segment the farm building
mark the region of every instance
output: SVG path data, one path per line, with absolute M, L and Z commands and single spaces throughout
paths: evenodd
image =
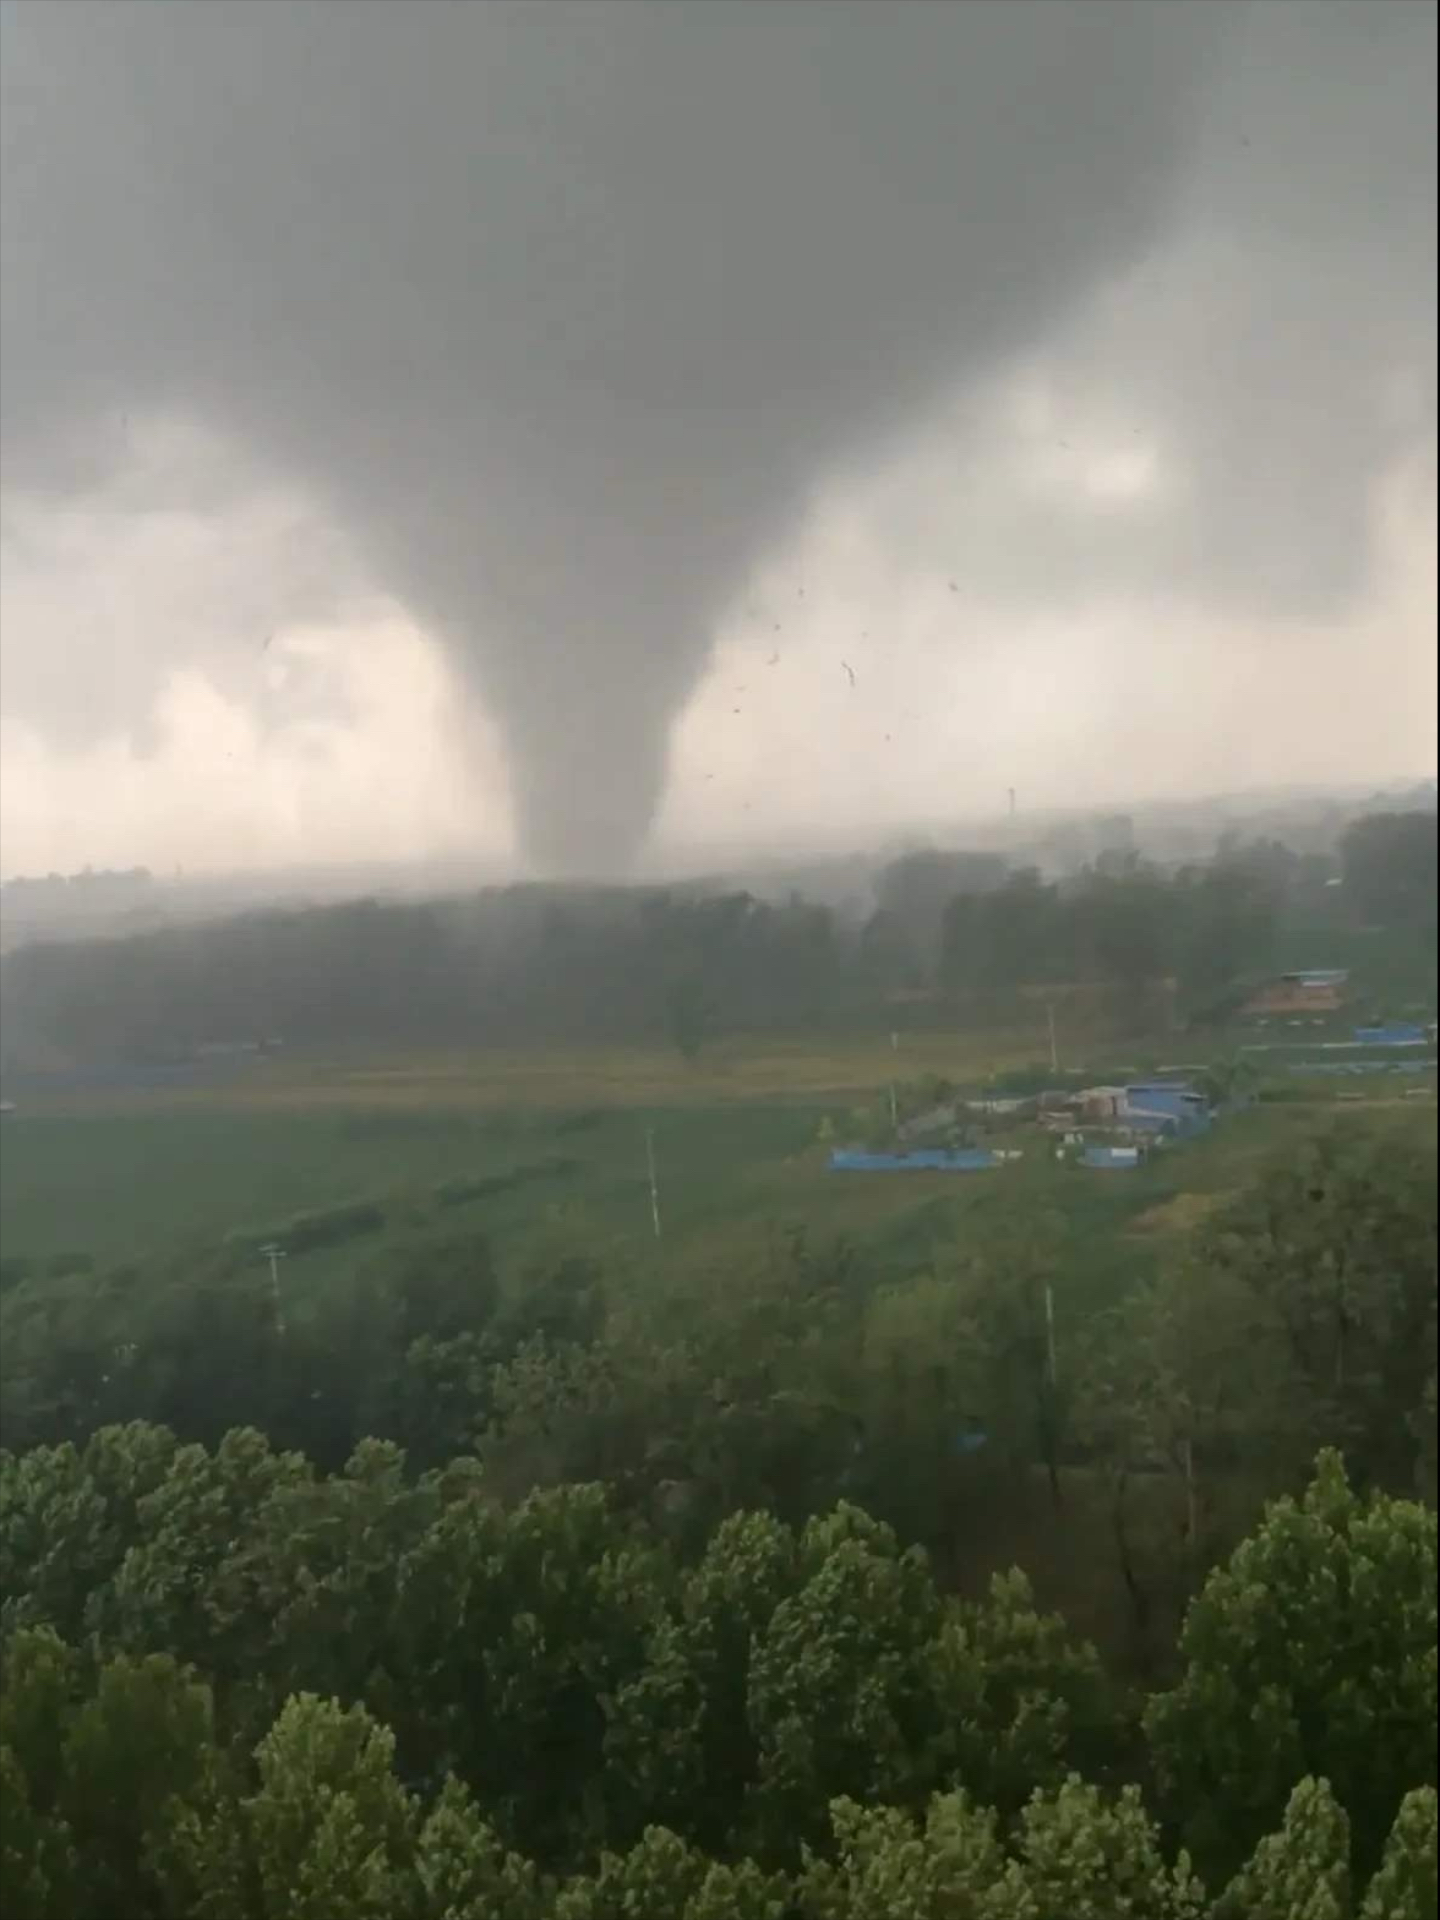
M 1205 1130 L 1210 1122 L 1210 1109 L 1204 1095 L 1184 1083 L 1174 1082 L 1133 1083 L 1126 1087 L 1122 1122 L 1131 1126 L 1139 1125 L 1141 1130 L 1189 1136 Z
M 955 1125 L 957 1118 L 957 1109 L 955 1101 L 936 1105 L 902 1123 L 897 1130 L 899 1139 L 908 1142 L 922 1139 L 927 1135 Z
M 1359 1046 L 1374 1047 L 1409 1047 L 1426 1045 L 1428 1037 L 1427 1030 L 1419 1025 L 1407 1022 L 1393 1022 L 1385 1025 L 1359 1028 L 1354 1029 L 1354 1040 Z
M 1184 1081 L 1133 1082 L 1122 1086 L 1096 1086 L 1078 1094 L 1072 1109 L 1084 1123 L 1145 1134 L 1192 1135 L 1209 1126 L 1209 1106 L 1204 1096 Z
M 1137 1147 L 1097 1145 L 1088 1145 L 1082 1150 L 1081 1163 L 1084 1167 L 1096 1170 L 1136 1170 L 1141 1164 L 1141 1153 Z
M 1077 1097 L 1078 1112 L 1082 1118 L 1093 1123 L 1119 1120 L 1126 1103 L 1126 1089 L 1122 1086 L 1098 1086 L 1083 1090 Z
M 1191 1137 L 1208 1129 L 1212 1116 L 1207 1098 L 1186 1082 L 1176 1081 L 1132 1082 L 1122 1086 L 1096 1086 L 1080 1092 L 1056 1110 L 1051 1106 L 1044 1117 L 1048 1126 L 1098 1128 L 1107 1133 L 1135 1139 L 1170 1139 Z
M 1341 1009 L 1349 971 L 1342 969 L 1307 969 L 1287 973 L 1264 987 L 1246 1004 L 1245 1013 L 1252 1016 L 1277 1016 L 1332 1013 Z

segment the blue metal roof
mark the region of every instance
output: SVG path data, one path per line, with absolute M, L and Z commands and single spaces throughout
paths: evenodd
M 1393 1023 L 1385 1025 L 1354 1029 L 1354 1037 L 1357 1043 L 1370 1046 L 1401 1046 L 1424 1045 L 1428 1037 L 1424 1029 L 1411 1023 Z
M 1193 1132 L 1208 1128 L 1211 1116 L 1206 1099 L 1186 1082 L 1138 1082 L 1125 1087 L 1125 1109 L 1120 1117 L 1126 1124 L 1163 1131 L 1160 1122 L 1169 1120 L 1178 1131 Z

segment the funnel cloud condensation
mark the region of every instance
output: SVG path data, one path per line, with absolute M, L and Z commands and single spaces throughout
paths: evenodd
M 373 572 L 448 648 L 504 729 L 521 841 L 534 864 L 559 872 L 619 868 L 641 842 L 664 781 L 670 722 L 700 676 L 717 618 L 817 485 L 952 389 L 1043 341 L 1191 212 L 1256 199 L 1231 150 L 1214 157 L 1217 100 L 1291 132 L 1302 155 L 1341 124 L 1350 147 L 1316 177 L 1262 182 L 1283 244 L 1330 220 L 1382 234 L 1399 195 L 1408 244 L 1375 246 L 1362 311 L 1384 332 L 1395 287 L 1433 312 L 1433 194 L 1433 6 L 1346 5 L 1276 8 L 1101 0 L 1072 4 L 731 4 L 726 0 L 499 0 L 470 4 L 267 0 L 265 5 L 6 0 L 4 30 L 3 431 L 6 487 L 66 486 L 91 423 L 124 408 L 181 410 L 324 500 Z M 1267 461 L 1307 417 L 1292 524 L 1259 545 L 1245 498 L 1232 509 L 1234 396 L 1207 391 L 1193 516 L 1226 594 L 1304 593 L 1314 574 L 1305 503 L 1322 504 L 1325 591 L 1342 590 L 1358 544 L 1363 461 L 1306 492 L 1317 389 L 1280 381 L 1263 428 Z M 1343 351 L 1351 292 L 1327 288 L 1339 316 L 1327 347 Z

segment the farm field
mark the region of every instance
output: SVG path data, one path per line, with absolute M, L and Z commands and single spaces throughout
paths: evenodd
M 192 1089 L 75 1091 L 31 1099 L 6 1121 L 0 1164 L 0 1245 L 8 1262 L 107 1265 L 183 1255 L 206 1259 L 290 1240 L 286 1287 L 296 1309 L 363 1269 L 434 1242 L 483 1235 L 506 1272 L 579 1250 L 636 1279 L 679 1260 L 723 1270 L 726 1258 L 782 1232 L 849 1238 L 890 1275 L 922 1269 L 940 1250 L 989 1241 L 1042 1214 L 1055 1216 L 1075 1252 L 1067 1279 L 1077 1305 L 1099 1305 L 1156 1262 L 1170 1236 L 1182 1233 L 1325 1112 L 1364 1114 L 1368 1125 L 1434 1128 L 1434 1106 L 1378 1084 L 1344 1101 L 1328 1086 L 1251 1109 L 1136 1172 L 1103 1173 L 1056 1167 L 1040 1133 L 1016 1138 L 1026 1155 L 1016 1166 L 980 1174 L 834 1175 L 821 1123 L 842 1136 L 854 1104 L 874 1097 L 897 1068 L 945 1072 L 972 1081 L 1026 1064 L 1024 1042 L 906 1037 L 897 1055 L 887 1042 L 733 1045 L 694 1066 L 646 1050 L 269 1062 L 227 1082 Z M 313 1228 L 317 1216 L 348 1207 L 359 1211 L 338 1242 Z M 646 1135 L 653 1144 L 662 1228 L 657 1244 L 651 1214 Z
M 1021 1029 L 1012 1033 L 861 1035 L 718 1040 L 688 1063 L 673 1048 L 643 1045 L 395 1052 L 280 1053 L 204 1073 L 153 1078 L 89 1075 L 70 1084 L 60 1077 L 16 1083 L 27 1113 L 91 1114 L 141 1111 L 434 1110 L 665 1106 L 767 1099 L 824 1099 L 881 1088 L 892 1079 L 922 1070 L 978 1080 L 1037 1060 L 1037 1031 Z

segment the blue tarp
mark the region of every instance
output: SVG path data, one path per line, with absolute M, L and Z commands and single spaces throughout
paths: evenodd
M 1312 1075 L 1375 1076 L 1385 1074 L 1423 1073 L 1435 1070 L 1437 1063 L 1434 1056 L 1424 1059 L 1348 1061 L 1308 1061 L 1287 1063 L 1287 1070 L 1293 1074 Z
M 1366 1046 L 1408 1046 L 1425 1044 L 1427 1039 L 1425 1029 L 1409 1023 L 1393 1023 L 1387 1025 L 1354 1029 L 1354 1038 L 1358 1044 Z
M 1135 1170 L 1142 1162 L 1134 1149 L 1122 1149 L 1100 1146 L 1089 1146 L 1084 1149 L 1080 1163 L 1089 1168 L 1111 1170 Z
M 939 1150 L 918 1150 L 908 1153 L 869 1152 L 856 1149 L 832 1150 L 829 1163 L 831 1171 L 977 1171 L 990 1169 L 998 1164 L 994 1154 L 985 1149 Z

